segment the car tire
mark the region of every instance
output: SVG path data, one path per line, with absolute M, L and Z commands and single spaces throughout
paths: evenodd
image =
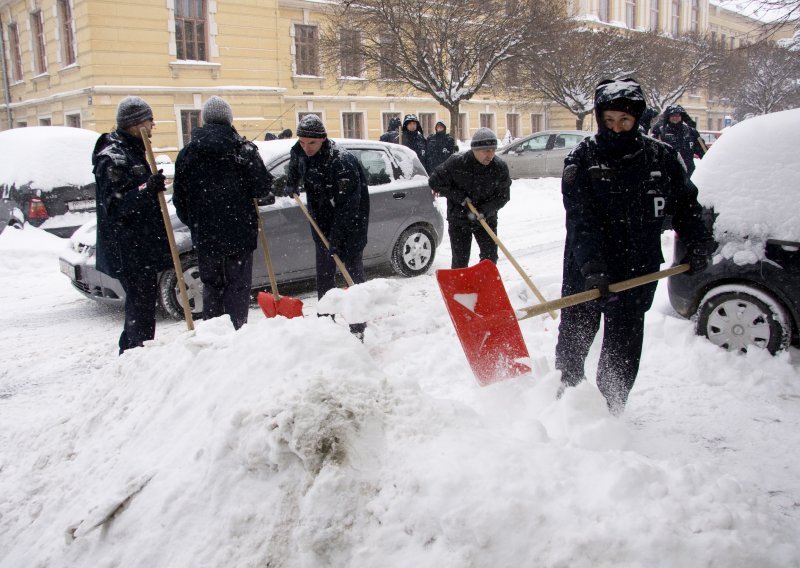
M 193 318 L 198 319 L 202 318 L 203 300 L 203 287 L 199 273 L 199 267 L 196 255 L 190 254 L 180 258 L 186 287 Z M 183 305 L 180 299 L 180 293 L 174 269 L 168 269 L 161 273 L 159 280 L 159 299 L 161 307 L 169 316 L 177 320 L 184 319 Z
M 431 266 L 435 257 L 436 247 L 436 242 L 430 229 L 420 225 L 415 225 L 403 231 L 393 248 L 391 256 L 391 265 L 394 271 L 401 276 L 412 277 L 425 273 Z
M 789 320 L 781 304 L 765 293 L 747 288 L 740 290 L 733 290 L 705 297 L 698 310 L 697 325 L 697 333 L 706 337 L 713 343 L 730 351 L 746 352 L 751 346 L 767 349 L 772 355 L 788 347 L 791 336 Z

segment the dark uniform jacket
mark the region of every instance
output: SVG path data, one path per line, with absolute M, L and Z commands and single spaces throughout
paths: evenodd
M 237 256 L 253 250 L 257 247 L 258 223 L 253 199 L 265 197 L 270 193 L 273 179 L 266 169 L 256 146 L 238 135 L 230 125 L 209 124 L 193 130 L 191 142 L 181 150 L 176 161 L 173 201 L 178 216 L 190 229 L 193 242 L 201 258 Z
M 447 218 L 449 223 L 470 223 L 468 216 L 469 210 L 461 204 L 465 197 L 469 197 L 478 211 L 488 218 L 496 215 L 498 210 L 510 201 L 510 191 L 511 181 L 507 165 L 496 156 L 487 167 L 476 160 L 472 151 L 467 151 L 462 154 L 457 154 L 449 158 L 429 176 L 429 185 L 433 190 L 447 198 Z
M 427 142 L 426 156 L 427 160 L 426 168 L 428 172 L 433 172 L 439 165 L 443 163 L 452 155 L 458 151 L 454 138 L 445 131 L 441 132 L 437 132 L 428 137 Z
M 399 133 L 401 126 L 401 121 L 398 117 L 394 117 L 390 119 L 388 126 L 388 131 L 382 134 L 379 139 L 380 141 L 394 143 L 398 143 L 398 139 Z
M 311 157 L 307 156 L 298 142 L 291 149 L 289 167 L 287 173 L 287 188 L 304 188 L 309 211 L 332 246 L 336 247 L 343 258 L 353 258 L 362 252 L 367 242 L 370 202 L 366 175 L 356 157 L 327 138 L 318 153 Z M 312 230 L 314 240 L 319 242 L 316 232 Z
M 676 150 L 681 157 L 690 175 L 694 170 L 694 155 L 703 156 L 705 151 L 698 141 L 699 133 L 695 128 L 688 123 L 689 117 L 680 105 L 676 105 L 665 108 L 662 119 L 653 129 L 651 136 L 668 144 Z M 683 120 L 675 125 L 669 121 L 669 116 L 676 113 L 681 113 Z
M 613 283 L 658 270 L 662 261 L 661 234 L 664 215 L 672 215 L 673 227 L 689 245 L 706 242 L 710 237 L 702 218 L 702 209 L 697 200 L 697 188 L 689 182 L 673 148 L 665 144 L 636 132 L 621 145 L 606 131 L 584 139 L 566 158 L 562 184 L 567 230 L 564 265 L 564 294 L 575 293 L 584 290 L 583 267 L 604 265 Z
M 417 155 L 424 168 L 426 163 L 427 141 L 424 135 L 421 124 L 416 116 L 417 115 L 409 114 L 404 117 L 401 133 L 401 144 L 413 150 Z M 407 129 L 407 125 L 411 122 L 417 122 L 417 130 L 412 132 Z
M 157 195 L 143 186 L 152 174 L 146 159 L 143 141 L 122 130 L 117 130 L 111 133 L 102 134 L 96 143 L 92 158 L 93 168 L 96 180 L 97 228 L 96 253 L 96 269 L 113 277 L 119 278 L 145 271 L 157 272 L 172 266 L 172 262 L 165 228 Z

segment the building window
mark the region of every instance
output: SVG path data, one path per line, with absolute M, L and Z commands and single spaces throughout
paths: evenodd
M 670 28 L 671 34 L 675 37 L 679 36 L 680 30 L 680 0 L 672 0 L 671 9 L 671 22 Z
M 19 40 L 19 35 L 17 25 L 18 24 L 14 23 L 8 26 L 9 47 L 11 60 L 11 67 L 12 77 L 15 82 L 22 81 L 23 77 L 21 54 Z
M 341 75 L 344 77 L 361 77 L 363 73 L 363 66 L 360 48 L 361 48 L 361 33 L 359 30 L 347 29 L 342 29 L 340 33 L 340 47 Z
M 427 135 L 435 133 L 436 113 L 419 113 L 418 118 L 419 118 L 419 122 L 423 132 Z
M 200 126 L 201 111 L 197 110 L 181 110 L 180 114 L 181 118 L 182 146 L 186 146 L 190 143 L 192 130 Z
M 505 73 L 505 79 L 507 86 L 512 87 L 520 87 L 520 83 L 519 62 L 515 59 L 506 62 L 504 67 Z
M 626 24 L 628 28 L 634 29 L 636 26 L 637 11 L 636 0 L 626 0 Z
M 396 39 L 393 35 L 385 34 L 380 37 L 381 60 L 380 65 L 380 77 L 383 79 L 396 79 L 398 75 L 396 67 L 391 63 L 396 60 L 395 53 L 397 45 Z
M 520 137 L 520 115 L 515 113 L 506 114 L 506 120 L 507 128 L 511 135 L 512 139 Z
M 49 116 L 44 118 L 39 118 L 38 122 L 39 126 L 51 126 L 52 124 L 52 120 Z
M 362 139 L 364 138 L 364 130 L 363 126 L 364 122 L 363 117 L 363 113 L 359 112 L 344 112 L 342 115 L 342 129 L 343 137 L 347 138 Z
M 296 71 L 297 75 L 301 75 L 318 76 L 318 28 L 314 26 L 295 24 L 295 55 Z
M 534 133 L 544 130 L 544 116 L 541 114 L 531 114 L 531 132 Z
M 649 27 L 650 31 L 658 31 L 659 27 L 659 23 L 660 13 L 659 4 L 660 0 L 650 0 L 650 25 Z
M 730 39 L 730 49 L 734 49 L 735 47 L 735 42 L 736 40 L 734 36 L 731 36 Z
M 479 118 L 480 127 L 488 128 L 494 131 L 495 129 L 495 115 L 491 113 L 480 113 Z
M 610 0 L 599 0 L 599 9 L 598 16 L 600 20 L 604 22 L 608 22 L 610 18 Z
M 712 117 L 708 117 L 707 120 L 707 129 L 709 130 L 713 130 L 714 119 Z
M 695 33 L 699 33 L 699 11 L 698 0 L 692 0 L 691 3 L 690 26 L 690 30 Z
M 383 112 L 382 115 L 382 132 L 389 132 L 389 123 L 391 119 L 396 118 L 402 121 L 401 113 L 397 112 Z
M 178 60 L 207 61 L 206 49 L 207 44 L 206 33 L 206 0 L 175 0 L 175 34 Z
M 77 128 L 81 128 L 81 116 L 79 112 L 74 114 L 65 114 L 65 126 Z
M 61 36 L 62 62 L 65 67 L 76 63 L 76 54 L 73 30 L 72 10 L 70 4 L 70 0 L 58 0 L 58 11 Z
M 711 31 L 710 33 L 711 45 L 712 47 L 716 47 L 717 43 L 717 32 L 715 31 Z
M 28 126 L 27 121 L 18 121 L 16 127 L 17 128 L 23 128 Z
M 36 75 L 40 75 L 47 72 L 46 48 L 42 15 L 41 11 L 37 11 L 30 14 L 31 24 L 31 28 L 33 36 L 34 56 L 34 67 Z
M 459 117 L 458 140 L 465 140 L 469 139 L 468 117 L 468 113 L 459 113 Z

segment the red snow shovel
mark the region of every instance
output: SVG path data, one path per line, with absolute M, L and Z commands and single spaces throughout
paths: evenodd
M 530 372 L 530 367 L 518 361 L 529 356 L 515 315 L 495 264 L 487 259 L 473 266 L 460 269 L 441 269 L 436 271 L 437 280 L 448 311 L 470 366 L 478 382 L 483 386 L 508 378 Z
M 290 319 L 296 317 L 303 317 L 302 311 L 303 305 L 302 301 L 298 299 L 279 295 L 277 287 L 277 283 L 270 255 L 268 242 L 261 217 L 257 199 L 254 199 L 254 204 L 258 221 L 258 231 L 262 246 L 265 264 L 269 277 L 271 289 L 271 293 L 263 292 L 259 292 L 257 296 L 258 303 L 267 318 L 272 318 L 280 315 Z

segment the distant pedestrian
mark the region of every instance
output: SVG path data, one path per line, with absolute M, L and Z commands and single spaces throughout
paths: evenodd
M 138 347 L 155 336 L 155 316 L 158 287 L 157 274 L 173 265 L 166 232 L 159 204 L 158 193 L 165 191 L 165 176 L 160 172 L 153 174 L 148 164 L 141 129 L 150 137 L 155 124 L 151 107 L 142 98 L 131 96 L 122 99 L 117 108 L 116 131 L 100 135 L 93 152 L 92 161 L 96 184 L 97 222 L 96 267 L 98 271 L 119 279 L 125 292 L 125 323 L 119 342 L 119 354 L 130 348 Z
M 424 167 L 426 163 L 426 159 L 427 141 L 424 135 L 422 128 L 416 115 L 412 114 L 407 114 L 404 118 L 402 125 L 401 136 L 401 144 L 409 148 L 414 151 Z
M 203 285 L 203 318 L 208 319 L 228 314 L 236 330 L 247 322 L 252 280 L 253 252 L 257 247 L 258 223 L 254 199 L 269 200 L 273 178 L 266 169 L 256 146 L 239 135 L 233 127 L 233 113 L 228 103 L 218 96 L 211 96 L 202 107 L 203 126 L 193 130 L 191 141 L 180 152 L 176 160 L 173 201 L 178 217 L 189 227 L 197 253 L 200 278 Z
M 488 259 L 496 263 L 498 258 L 497 245 L 480 224 L 480 219 L 484 219 L 491 229 L 496 233 L 498 223 L 497 212 L 509 202 L 511 181 L 507 165 L 495 155 L 497 144 L 496 134 L 488 128 L 480 128 L 472 138 L 470 151 L 451 156 L 430 174 L 429 184 L 433 191 L 447 197 L 447 210 L 448 230 L 452 251 L 451 269 L 468 267 L 471 251 L 471 243 L 474 236 L 480 251 L 480 260 Z M 476 216 L 467 207 L 466 198 L 470 199 L 481 216 Z
M 399 143 L 399 135 L 402 122 L 400 118 L 392 116 L 389 121 L 388 126 L 388 130 L 380 136 L 380 141 L 394 143 Z
M 691 271 L 703 270 L 711 252 L 710 235 L 703 221 L 696 188 L 690 183 L 674 149 L 641 133 L 637 125 L 646 106 L 642 89 L 633 78 L 601 81 L 594 92 L 598 133 L 580 142 L 566 158 L 562 179 L 562 191 L 566 217 L 566 234 L 563 269 L 562 297 L 593 289 L 600 290 L 601 299 L 562 309 L 554 364 L 561 372 L 562 391 L 585 380 L 584 363 L 603 318 L 604 330 L 597 373 L 597 386 L 606 399 L 609 410 L 616 415 L 622 413 L 638 372 L 643 342 L 645 313 L 650 309 L 656 289 L 656 282 L 616 294 L 609 293 L 609 284 L 657 271 L 663 262 L 661 236 L 664 215 L 672 212 L 674 226 L 689 246 Z
M 278 138 L 274 133 L 268 132 L 267 132 L 264 137 L 264 140 L 267 141 L 272 141 L 278 139 Z
M 453 137 L 447 133 L 447 127 L 443 121 L 438 121 L 435 125 L 435 133 L 428 137 L 426 154 L 427 160 L 426 168 L 429 173 L 432 172 L 452 155 L 458 152 L 458 148 Z
M 690 177 L 695 169 L 694 156 L 698 155 L 701 159 L 707 149 L 698 132 L 693 126 L 693 122 L 682 106 L 678 105 L 671 105 L 665 109 L 662 120 L 654 128 L 652 133 L 653 137 L 666 143 L 673 147 L 681 157 L 687 170 Z
M 291 139 L 293 135 L 292 130 L 288 128 L 286 128 L 278 134 L 277 138 L 280 139 Z
M 309 212 L 331 245 L 327 249 L 312 227 L 311 233 L 316 249 L 316 278 L 318 298 L 322 298 L 329 290 L 335 287 L 336 264 L 332 257 L 338 255 L 355 283 L 362 283 L 366 280 L 363 264 L 363 251 L 367 243 L 370 203 L 366 174 L 355 156 L 329 139 L 324 124 L 318 116 L 310 114 L 303 117 L 297 128 L 298 141 L 291 149 L 284 194 L 291 197 L 297 195 L 304 189 Z M 366 323 L 350 323 L 350 331 L 363 342 Z

